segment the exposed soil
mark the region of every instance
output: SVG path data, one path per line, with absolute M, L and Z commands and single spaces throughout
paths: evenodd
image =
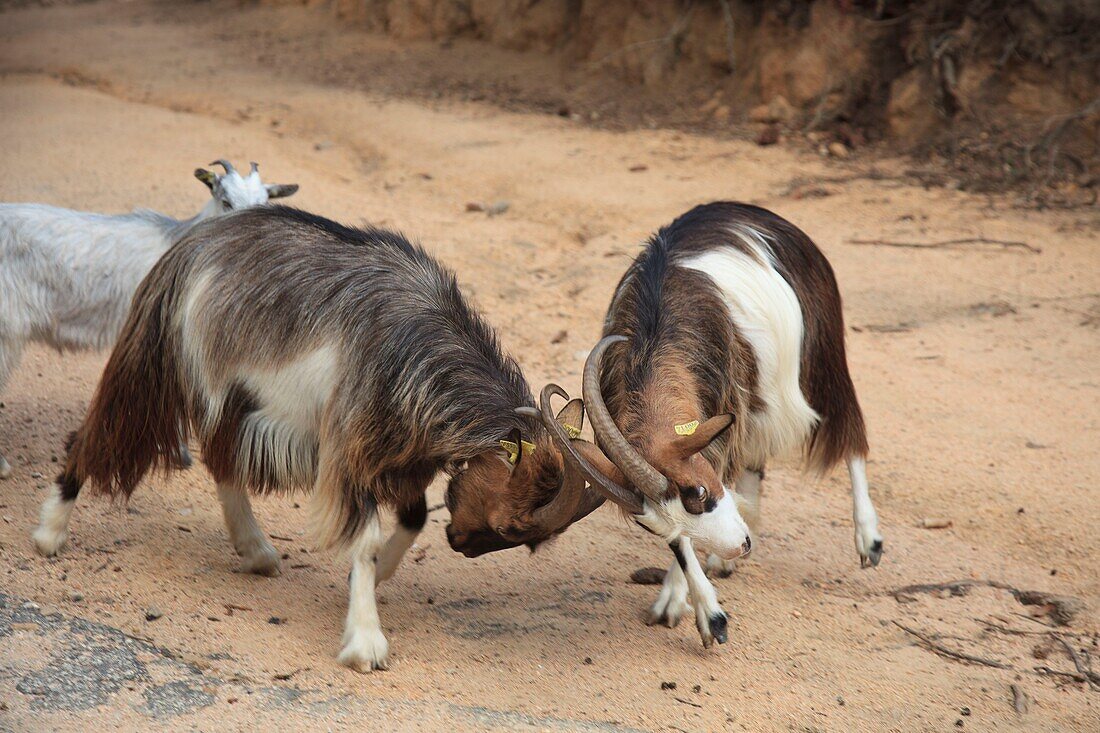
M 36 201 L 110 213 L 144 205 L 183 217 L 199 209 L 206 193 L 190 171 L 218 157 L 260 161 L 265 179 L 302 184 L 292 203 L 351 224 L 366 220 L 410 233 L 454 270 L 536 386 L 552 377 L 573 393 L 615 282 L 647 233 L 697 202 L 726 197 L 766 205 L 807 230 L 834 264 L 845 299 L 851 369 L 870 425 L 872 486 L 888 547 L 880 568 L 861 571 L 852 544 L 846 476 L 809 479 L 787 465 L 768 467 L 759 552 L 716 586 L 730 617 L 730 643 L 704 651 L 690 621 L 671 631 L 642 623 L 658 588 L 629 579 L 637 568 L 668 563 L 668 551 L 602 509 L 535 554 L 519 549 L 470 560 L 449 551 L 439 508 L 407 561 L 379 593 L 393 660 L 390 672 L 359 676 L 334 663 L 346 601 L 346 567 L 312 550 L 304 531 L 305 496 L 257 501 L 260 522 L 287 556 L 276 580 L 237 573 L 210 480 L 201 467 L 146 482 L 126 509 L 90 499 L 77 506 L 69 548 L 51 562 L 35 556 L 28 537 L 63 441 L 83 413 L 106 355 L 65 355 L 33 347 L 0 401 L 0 440 L 16 474 L 0 485 L 0 731 L 327 729 L 462 730 L 1093 730 L 1100 724 L 1100 696 L 1070 656 L 1099 672 L 1100 546 L 1100 372 L 1100 221 L 1094 209 L 1028 211 L 1002 196 L 915 185 L 898 158 L 833 161 L 801 146 L 769 146 L 672 130 L 602 130 L 565 118 L 461 100 L 445 88 L 435 100 L 407 94 L 432 44 L 407 44 L 333 24 L 309 9 L 109 2 L 9 10 L 0 19 L 0 201 Z M 869 240 L 921 245 L 973 239 L 1024 242 L 1028 247 L 977 241 L 924 248 L 851 242 Z M 493 217 L 465 206 L 504 201 L 508 210 Z M 378 85 L 355 82 L 355 71 L 381 70 Z

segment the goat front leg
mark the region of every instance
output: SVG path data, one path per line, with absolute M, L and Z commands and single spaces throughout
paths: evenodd
M 407 551 L 413 544 L 426 523 L 427 515 L 426 497 L 422 494 L 409 506 L 397 511 L 397 525 L 378 557 L 376 576 L 376 583 L 381 583 L 389 579 L 393 574 Z
M 10 376 L 20 361 L 23 349 L 23 344 L 22 340 L 4 338 L 0 337 L 0 392 L 1 394 Z M 12 468 L 4 456 L 0 453 L 0 480 L 9 478 L 12 474 Z
M 853 503 L 854 534 L 855 544 L 862 568 L 878 566 L 884 550 L 884 543 L 878 527 L 878 518 L 869 493 L 865 461 L 861 455 L 848 458 L 848 465 L 851 483 Z
M 685 613 L 690 607 L 688 600 L 688 585 L 681 564 L 677 558 L 671 565 L 666 573 L 662 588 L 657 599 L 650 608 L 647 619 L 647 625 L 663 624 L 671 628 L 676 627 Z
M 709 648 L 715 641 L 722 645 L 727 639 L 728 616 L 721 607 L 718 601 L 716 592 L 703 571 L 689 538 L 682 537 L 669 544 L 686 579 L 686 583 L 696 615 L 696 624 L 705 648 Z
M 360 672 L 369 672 L 373 670 L 384 670 L 388 668 L 388 643 L 381 629 L 375 595 L 375 588 L 377 580 L 377 555 L 384 541 L 376 508 L 364 522 L 361 530 L 352 545 L 352 567 L 349 582 L 349 605 L 342 642 L 343 646 L 338 658 L 340 663 Z

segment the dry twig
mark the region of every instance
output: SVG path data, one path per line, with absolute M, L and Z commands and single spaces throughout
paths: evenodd
M 1077 652 L 1071 644 L 1064 638 L 1056 633 L 1049 634 L 1059 642 L 1066 650 L 1077 671 L 1088 685 L 1095 690 L 1100 690 L 1100 675 L 1092 672 L 1083 664 Z
M 907 633 L 919 639 L 932 651 L 942 656 L 959 661 L 974 663 L 1000 669 L 1013 669 L 1011 666 L 998 661 L 972 655 L 945 647 L 924 634 L 908 627 L 895 620 L 892 622 Z
M 983 236 L 924 243 L 897 241 L 878 239 L 848 239 L 847 244 L 882 246 L 912 249 L 938 249 L 951 248 L 963 245 L 974 244 L 995 245 L 1005 249 L 1018 248 L 1033 254 L 1040 254 L 1043 250 L 1026 242 L 1020 241 L 991 239 Z
M 1019 685 L 1014 683 L 1009 686 L 1013 697 L 1013 707 L 1017 714 L 1022 715 L 1028 713 L 1028 698 Z

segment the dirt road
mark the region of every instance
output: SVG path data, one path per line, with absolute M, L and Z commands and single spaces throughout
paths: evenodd
M 55 561 L 35 557 L 28 536 L 66 433 L 77 425 L 106 357 L 30 350 L 0 406 L 0 440 L 16 472 L 0 489 L 0 731 L 145 729 L 246 730 L 651 730 L 1100 730 L 1100 693 L 1065 675 L 1075 668 L 1040 606 L 1024 606 L 1010 591 L 981 585 L 894 594 L 906 585 L 979 578 L 1080 599 L 1088 606 L 1058 633 L 1081 657 L 1098 657 L 1100 522 L 1100 252 L 1096 211 L 1035 212 L 998 199 L 908 185 L 897 159 L 832 163 L 798 150 L 663 131 L 607 132 L 562 119 L 458 102 L 404 99 L 326 76 L 326 56 L 361 49 L 364 69 L 402 62 L 402 48 L 332 25 L 328 16 L 300 9 L 243 11 L 230 4 L 98 3 L 0 13 L 0 201 L 38 201 L 110 213 L 144 205 L 182 216 L 198 210 L 207 195 L 190 170 L 217 157 L 260 162 L 266 180 L 302 184 L 292 204 L 353 224 L 366 219 L 413 235 L 453 269 L 537 386 L 552 377 L 579 394 L 579 372 L 617 278 L 646 234 L 695 203 L 718 198 L 749 200 L 773 209 L 805 229 L 830 256 L 845 298 L 851 367 L 870 426 L 872 491 L 882 518 L 888 553 L 877 571 L 861 571 L 853 548 L 846 476 L 808 479 L 791 466 L 768 467 L 760 549 L 717 589 L 731 617 L 730 643 L 704 651 L 693 627 L 647 628 L 642 618 L 657 589 L 628 582 L 634 568 L 668 562 L 668 551 L 603 509 L 533 556 L 522 548 L 469 561 L 450 551 L 444 538 L 445 510 L 434 511 L 417 550 L 379 594 L 394 664 L 385 674 L 356 675 L 334 664 L 345 605 L 345 567 L 310 549 L 301 496 L 259 501 L 256 512 L 287 558 L 276 580 L 237 574 L 210 480 L 201 468 L 148 481 L 126 509 L 88 499 L 77 506 L 70 547 Z M 931 242 L 978 236 L 1026 242 L 1042 251 L 982 244 L 924 250 L 851 244 L 852 238 Z M 940 644 L 1006 667 L 964 663 L 937 655 L 896 621 Z M 509 204 L 498 217 L 465 210 L 471 201 Z M 929 517 L 951 519 L 948 529 L 921 529 Z M 1024 697 L 1017 711 L 1010 684 Z

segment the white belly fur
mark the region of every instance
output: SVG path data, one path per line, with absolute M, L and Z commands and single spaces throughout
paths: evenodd
M 712 280 L 723 295 L 737 329 L 752 347 L 757 360 L 758 392 L 765 406 L 763 410 L 752 414 L 746 445 L 740 447 L 747 465 L 763 466 L 768 458 L 791 453 L 804 445 L 819 417 L 806 401 L 799 384 L 803 322 L 801 309 L 794 291 L 774 267 L 774 260 L 763 236 L 750 227 L 731 229 L 730 233 L 748 244 L 757 256 L 750 256 L 732 247 L 707 252 L 678 263 L 683 267 L 701 272 Z

